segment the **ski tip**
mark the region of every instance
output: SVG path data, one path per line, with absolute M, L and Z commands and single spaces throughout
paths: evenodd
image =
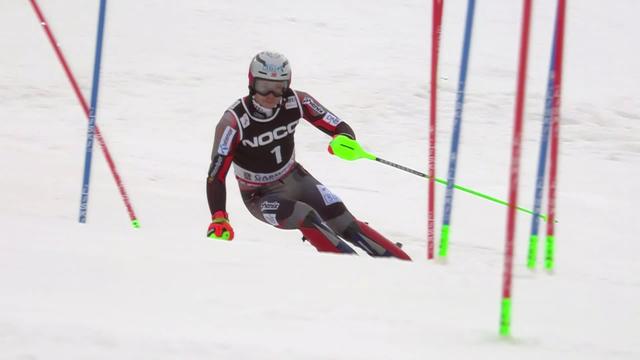
M 140 224 L 138 220 L 136 219 L 135 219 L 131 221 L 132 226 L 136 229 L 140 228 Z

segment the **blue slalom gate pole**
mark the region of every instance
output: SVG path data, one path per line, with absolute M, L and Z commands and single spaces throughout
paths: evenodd
M 541 210 L 544 185 L 547 157 L 549 145 L 550 127 L 553 104 L 556 55 L 557 22 L 557 13 L 556 18 L 551 49 L 551 56 L 549 68 L 547 90 L 546 88 L 545 105 L 539 152 L 539 158 L 537 170 L 533 213 L 529 243 L 527 267 L 532 270 L 536 268 L 537 259 L 539 232 L 539 221 L 538 217 Z
M 99 15 L 97 31 L 97 36 L 95 54 L 94 67 L 89 119 L 85 152 L 85 156 L 83 180 L 81 194 L 79 221 L 81 223 L 86 223 L 88 202 L 91 167 L 93 150 L 93 146 L 96 123 L 97 106 L 100 72 L 105 17 L 106 7 L 106 0 L 100 0 Z
M 456 170 L 463 108 L 468 65 L 470 52 L 471 41 L 475 7 L 475 0 L 468 0 L 462 55 L 456 102 L 453 131 L 451 144 L 445 201 L 443 219 L 443 224 L 441 231 L 439 257 L 446 258 L 448 250 L 448 245 L 449 229 L 451 218 L 451 213 Z

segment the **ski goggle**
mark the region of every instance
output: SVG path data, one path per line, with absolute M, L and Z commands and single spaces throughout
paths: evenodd
M 254 88 L 255 92 L 263 96 L 267 96 L 267 95 L 271 94 L 277 97 L 280 97 L 284 95 L 284 93 L 288 87 L 288 81 L 274 81 L 262 79 L 256 79 L 254 83 Z

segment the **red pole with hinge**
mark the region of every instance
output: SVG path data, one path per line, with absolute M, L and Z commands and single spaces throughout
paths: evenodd
M 40 8 L 35 0 L 30 0 L 32 6 L 35 11 L 38 18 L 66 74 L 88 120 L 90 113 L 87 103 L 69 66 Z M 139 227 L 139 223 L 136 216 L 123 183 L 103 137 L 97 125 L 95 126 L 95 134 L 117 186 L 125 205 L 131 221 L 134 227 Z

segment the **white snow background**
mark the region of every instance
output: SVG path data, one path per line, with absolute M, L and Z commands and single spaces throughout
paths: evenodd
M 87 123 L 81 108 L 28 1 L 1 0 L 0 11 L 0 359 L 640 359 L 640 227 L 637 213 L 640 185 L 639 25 L 640 1 L 569 1 L 563 88 L 556 261 L 555 274 L 525 269 L 530 216 L 518 214 L 512 338 L 500 339 L 498 329 L 507 208 L 460 192 L 455 192 L 449 263 L 439 264 L 425 260 L 427 180 L 371 161 L 345 162 L 325 152 L 329 138 L 306 123 L 297 128 L 297 160 L 345 201 L 351 212 L 393 240 L 402 242 L 415 262 L 320 254 L 295 231 L 277 230 L 252 218 L 241 202 L 232 173 L 228 178 L 228 211 L 237 236 L 231 243 L 205 239 L 209 216 L 204 189 L 215 125 L 225 109 L 246 92 L 248 63 L 254 54 L 266 48 L 284 53 L 292 61 L 294 88 L 309 92 L 353 127 L 364 148 L 381 157 L 427 172 L 431 1 L 405 0 L 354 1 L 160 0 L 109 1 L 97 119 L 143 228 L 133 230 L 111 175 L 96 142 L 87 225 L 77 224 Z M 457 183 L 506 199 L 507 193 L 522 2 L 511 0 L 478 1 L 467 87 Z M 531 208 L 556 0 L 537 0 L 533 15 L 519 204 Z M 98 0 L 39 0 L 40 5 L 86 96 L 90 98 Z M 437 171 L 442 178 L 446 173 L 466 7 L 466 0 L 445 1 L 441 53 Z M 444 191 L 438 184 L 436 226 L 440 228 Z

